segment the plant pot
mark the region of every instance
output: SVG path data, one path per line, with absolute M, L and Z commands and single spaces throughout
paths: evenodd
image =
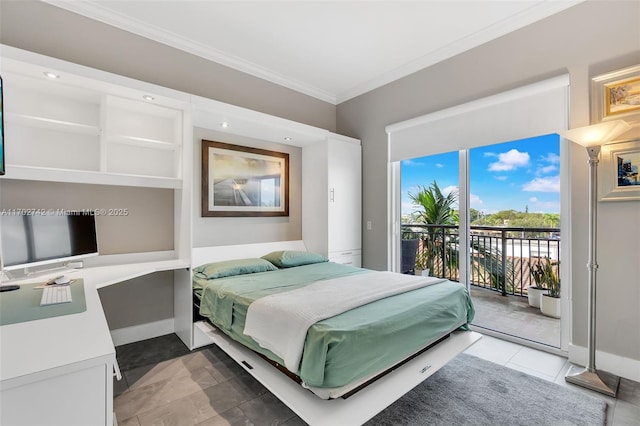
M 561 308 L 561 299 L 558 297 L 552 297 L 548 295 L 542 294 L 540 302 L 540 309 L 543 314 L 550 317 L 556 318 L 560 318 Z
M 425 269 L 421 271 L 421 276 L 425 276 L 425 277 L 429 276 L 430 269 Z
M 548 290 L 544 288 L 532 286 L 527 287 L 528 298 L 528 302 L 531 307 L 540 308 L 541 302 L 541 297 L 543 294 L 547 294 Z

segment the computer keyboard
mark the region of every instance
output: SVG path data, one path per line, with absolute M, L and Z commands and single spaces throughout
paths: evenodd
M 40 306 L 55 304 L 66 303 L 72 301 L 71 290 L 69 285 L 51 285 L 44 288 L 40 304 Z

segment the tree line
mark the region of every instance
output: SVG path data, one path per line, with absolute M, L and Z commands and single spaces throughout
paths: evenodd
M 420 209 L 408 215 L 403 215 L 402 224 L 435 224 L 454 225 L 459 223 L 459 216 L 457 208 L 458 195 L 456 191 L 447 194 L 443 194 L 435 180 L 429 187 L 417 187 L 418 191 L 414 193 L 409 193 L 409 197 L 414 205 Z M 476 209 L 470 208 L 470 225 L 485 226 L 500 226 L 534 228 L 560 228 L 560 215 L 556 213 L 532 213 L 527 211 L 521 212 L 512 209 L 490 214 L 486 214 Z

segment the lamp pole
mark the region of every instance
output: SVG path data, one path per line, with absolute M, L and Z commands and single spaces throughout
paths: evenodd
M 632 128 L 629 124 L 622 120 L 606 121 L 600 123 L 573 129 L 560 133 L 567 139 L 586 147 L 589 157 L 589 231 L 588 235 L 589 255 L 587 267 L 589 272 L 588 283 L 588 335 L 587 339 L 588 359 L 586 368 L 582 369 L 573 365 L 565 377 L 566 381 L 616 398 L 620 378 L 605 372 L 598 372 L 595 367 L 596 345 L 596 274 L 598 266 L 596 261 L 597 245 L 597 172 L 601 145 L 614 140 Z
M 596 331 L 596 279 L 598 266 L 597 260 L 597 170 L 599 162 L 600 146 L 588 147 L 590 173 L 589 180 L 589 224 L 588 243 L 590 248 L 587 268 L 589 272 L 588 283 L 589 288 L 588 301 L 588 309 L 590 316 L 588 326 L 588 338 L 587 345 L 589 352 L 588 363 L 586 367 L 589 372 L 596 372 L 595 365 Z
M 619 377 L 603 372 L 597 372 L 595 365 L 596 341 L 596 275 L 598 267 L 597 262 L 597 170 L 601 147 L 597 145 L 587 147 L 589 158 L 589 219 L 589 230 L 588 234 L 589 254 L 587 266 L 589 272 L 588 283 L 588 311 L 589 315 L 587 343 L 588 353 L 588 362 L 584 370 L 573 366 L 565 376 L 566 381 L 616 398 L 619 381 Z

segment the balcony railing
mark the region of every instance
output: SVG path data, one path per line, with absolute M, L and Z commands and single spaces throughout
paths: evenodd
M 534 283 L 529 267 L 547 258 L 558 261 L 560 257 L 560 228 L 536 228 L 471 226 L 470 239 L 470 253 L 471 263 L 470 278 L 473 285 L 498 291 L 505 295 L 509 294 L 523 296 L 527 295 L 527 288 Z M 401 228 L 403 240 L 411 239 L 419 240 L 414 269 L 430 269 L 429 275 L 459 281 L 459 234 L 457 225 L 402 224 Z

